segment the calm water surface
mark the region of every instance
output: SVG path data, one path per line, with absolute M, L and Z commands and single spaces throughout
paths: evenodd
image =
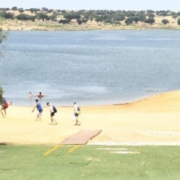
M 129 102 L 146 97 L 150 95 L 172 90 L 180 89 L 180 31 L 151 30 L 145 31 L 85 31 L 71 32 L 67 31 L 61 32 L 25 32 L 11 31 L 6 41 L 0 47 L 0 51 L 4 53 L 5 58 L 0 60 L 0 82 L 5 92 L 5 97 L 16 105 L 33 105 L 34 99 L 28 100 L 28 93 L 30 90 L 34 94 L 41 92 L 48 96 L 43 99 L 44 104 L 48 101 L 58 105 L 71 105 L 75 101 L 82 105 L 93 105 L 119 103 Z

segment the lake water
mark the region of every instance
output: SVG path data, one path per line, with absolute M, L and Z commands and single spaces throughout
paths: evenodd
M 5 58 L 0 60 L 0 82 L 4 90 L 4 95 L 8 101 L 12 101 L 14 105 L 30 105 L 34 104 L 34 99 L 29 100 L 28 95 L 29 91 L 37 95 L 40 91 L 47 96 L 43 99 L 43 103 L 49 101 L 54 104 L 59 105 L 71 105 L 75 101 L 82 105 L 99 105 L 130 102 L 136 100 L 155 94 L 172 90 L 180 89 L 180 31 L 162 30 L 129 31 L 121 30 L 119 31 L 85 31 L 39 32 L 31 31 L 27 32 L 13 31 L 9 32 L 8 38 L 0 47 L 0 51 L 3 52 Z

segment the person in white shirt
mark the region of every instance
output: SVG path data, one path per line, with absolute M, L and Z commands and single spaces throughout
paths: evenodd
M 51 104 L 48 102 L 47 101 L 47 106 L 49 106 L 50 110 L 49 108 L 50 112 L 50 118 L 51 122 L 50 125 L 57 125 L 58 122 L 53 119 L 55 118 L 53 118 L 55 114 L 57 111 L 55 107 Z
M 74 103 L 74 116 L 76 121 L 75 125 L 80 125 L 78 118 L 80 110 L 80 109 L 77 103 L 75 101 Z

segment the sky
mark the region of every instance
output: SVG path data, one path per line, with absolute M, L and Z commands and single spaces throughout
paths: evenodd
M 180 9 L 180 0 L 1 0 L 0 5 L 1 8 L 11 8 L 15 6 L 19 8 L 25 8 L 23 9 L 34 8 L 40 8 L 45 7 L 49 9 L 79 10 L 82 9 L 91 10 L 89 9 L 95 10 L 99 9 L 114 10 L 166 10 L 179 11 Z

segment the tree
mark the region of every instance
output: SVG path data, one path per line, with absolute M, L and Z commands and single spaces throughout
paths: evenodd
M 3 101 L 3 90 L 1 86 L 0 87 L 0 105 L 2 105 Z
M 173 15 L 172 18 L 177 19 L 178 16 L 177 15 Z
M 144 22 L 146 21 L 146 15 L 142 13 L 140 13 L 138 14 L 139 20 L 139 21 Z
M 177 21 L 177 24 L 180 25 L 180 17 Z
M 19 8 L 19 12 L 22 13 L 24 12 L 24 9 L 23 8 Z
M 57 16 L 53 14 L 54 15 L 49 16 L 50 20 L 55 21 L 56 21 Z
M 128 17 L 132 17 L 136 15 L 136 11 L 127 11 L 126 16 Z
M 0 31 L 0 45 L 6 37 L 6 35 L 2 30 L 1 28 Z M 3 97 L 3 90 L 0 84 L 0 105 L 2 105 Z M 0 51 L 0 57 L 2 57 L 2 53 Z M 1 22 L 0 21 L 0 23 L 1 23 Z
M 77 20 L 81 18 L 80 14 L 77 12 L 72 12 L 74 11 L 70 12 L 64 14 L 64 18 L 70 21 L 73 19 L 77 19 Z
M 180 16 L 180 12 L 177 12 L 177 15 Z
M 47 12 L 48 12 L 48 8 L 44 7 L 40 10 Z
M 170 11 L 157 11 L 156 14 L 160 16 L 168 16 L 168 12 Z
M 11 10 L 13 10 L 15 11 L 19 9 L 15 6 L 11 8 L 13 9 Z
M 102 22 L 103 21 L 103 17 L 101 16 L 97 16 L 95 19 L 96 22 Z
M 69 24 L 70 21 L 66 19 L 62 19 L 58 22 L 61 24 Z
M 153 10 L 147 10 L 147 14 L 154 13 L 156 12 Z
M 110 16 L 108 19 L 107 17 L 104 21 L 105 23 L 109 23 L 112 24 L 112 18 Z
M 153 18 L 149 18 L 147 19 L 146 19 L 145 23 L 153 24 L 155 21 L 155 19 Z
M 6 19 L 14 19 L 14 14 L 12 13 L 5 13 L 7 12 L 3 13 L 0 15 Z
M 82 24 L 82 20 L 81 19 L 77 19 L 77 22 L 80 26 Z
M 138 23 L 139 19 L 140 20 L 139 16 L 134 16 L 133 19 L 134 22 L 137 23 Z
M 39 13 L 36 15 L 36 19 L 49 20 L 50 19 L 49 16 L 44 13 Z
M 30 8 L 30 12 L 33 13 L 37 13 L 39 10 L 40 9 L 34 8 Z
M 163 18 L 162 23 L 166 25 L 167 23 L 168 25 L 169 21 L 168 19 L 164 19 Z
M 126 25 L 129 25 L 133 23 L 133 19 L 130 17 L 125 20 Z
M 150 18 L 154 18 L 156 16 L 152 13 L 149 13 L 148 16 Z
M 49 9 L 48 12 L 48 13 L 52 13 L 54 10 L 53 9 Z
M 35 16 L 31 16 L 26 14 L 20 14 L 15 17 L 19 20 L 32 20 L 33 22 L 33 17 Z
M 115 14 L 111 17 L 113 17 L 113 21 L 122 21 L 126 18 L 122 15 L 118 14 Z

